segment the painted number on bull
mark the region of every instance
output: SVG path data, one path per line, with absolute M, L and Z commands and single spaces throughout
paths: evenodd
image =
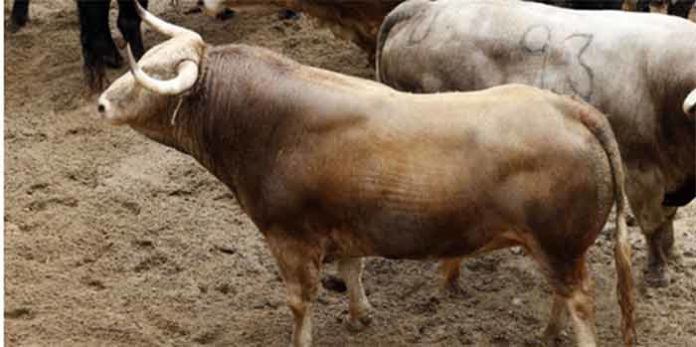
M 542 25 L 535 25 L 528 28 L 521 37 L 520 44 L 521 48 L 526 54 L 539 57 L 540 62 L 539 72 L 532 82 L 533 85 L 562 94 L 573 94 L 589 101 L 592 95 L 593 90 L 594 72 L 584 59 L 584 55 L 591 44 L 593 39 L 593 34 L 576 33 L 556 39 L 549 27 Z

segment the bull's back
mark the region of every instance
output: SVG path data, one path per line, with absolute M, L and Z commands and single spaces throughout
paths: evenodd
M 694 30 L 693 25 L 681 19 L 655 15 L 630 13 L 619 11 L 576 11 L 533 3 L 516 1 L 468 1 L 442 0 L 421 4 L 418 12 L 410 15 L 392 12 L 389 16 L 409 18 L 396 24 L 386 36 L 379 64 L 384 82 L 402 90 L 428 93 L 452 90 L 477 90 L 507 83 L 523 83 L 563 94 L 579 96 L 602 109 L 613 101 L 632 96 L 618 75 L 631 76 L 632 85 L 645 85 L 647 78 L 645 68 L 652 51 L 675 31 Z

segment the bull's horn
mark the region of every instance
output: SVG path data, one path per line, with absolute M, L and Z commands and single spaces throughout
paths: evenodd
M 683 107 L 684 112 L 688 115 L 689 115 L 696 120 L 696 89 L 694 89 L 687 97 L 684 102 Z
M 178 75 L 172 79 L 164 81 L 149 76 L 138 66 L 133 56 L 130 45 L 127 45 L 127 54 L 131 72 L 138 83 L 150 91 L 161 94 L 170 95 L 177 95 L 191 88 L 195 83 L 198 77 L 198 64 L 190 60 L 186 60 L 180 63 L 178 67 Z
M 171 37 L 182 35 L 191 35 L 196 37 L 202 41 L 202 39 L 199 34 L 192 30 L 169 23 L 157 17 L 145 9 L 140 5 L 139 0 L 133 0 L 135 4 L 137 12 L 141 19 L 147 23 L 157 31 L 164 35 Z

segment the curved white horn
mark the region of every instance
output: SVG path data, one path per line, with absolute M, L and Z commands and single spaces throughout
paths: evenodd
M 687 97 L 684 102 L 683 107 L 684 112 L 688 115 L 689 115 L 696 120 L 696 89 L 694 89 Z
M 202 39 L 199 34 L 192 30 L 169 23 L 157 17 L 145 9 L 141 6 L 138 0 L 133 0 L 135 4 L 137 12 L 141 19 L 147 23 L 156 30 L 162 34 L 172 37 L 182 35 L 192 35 L 199 38 L 202 42 Z
M 188 60 L 181 62 L 178 67 L 178 76 L 172 79 L 164 81 L 149 76 L 138 66 L 133 55 L 129 44 L 127 47 L 127 54 L 131 72 L 138 83 L 147 89 L 153 92 L 166 95 L 177 95 L 191 88 L 195 83 L 197 79 L 199 70 L 196 62 Z

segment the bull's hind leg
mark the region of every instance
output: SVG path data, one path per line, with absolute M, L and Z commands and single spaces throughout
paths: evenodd
M 341 276 L 346 283 L 349 297 L 349 315 L 346 326 L 350 331 L 360 331 L 370 324 L 372 320 L 371 314 L 372 308 L 366 296 L 362 282 L 363 258 L 345 258 L 338 261 L 338 270 Z
M 556 346 L 561 332 L 566 326 L 568 313 L 566 305 L 566 299 L 555 293 L 551 311 L 550 319 L 543 336 L 543 341 L 546 347 Z
M 571 264 L 561 261 L 556 261 L 552 270 L 553 276 L 552 282 L 555 288 L 555 294 L 557 299 L 564 301 L 572 321 L 578 346 L 583 347 L 587 347 L 596 346 L 595 322 L 594 306 L 592 294 L 592 290 L 593 286 L 592 281 L 587 272 L 584 257 L 582 257 Z M 554 329 L 553 322 L 551 322 L 548 329 Z M 558 319 L 558 317 L 552 317 L 552 319 Z
M 569 313 L 572 318 L 578 346 L 587 347 L 596 346 L 594 315 L 594 308 L 591 290 L 587 288 L 583 285 L 575 288 L 571 293 L 569 298 L 566 300 Z
M 312 346 L 312 330 L 311 307 L 313 302 L 317 295 L 319 275 L 321 263 L 321 249 L 309 243 L 283 236 L 284 233 L 279 231 L 278 235 L 266 234 L 269 247 L 277 262 L 287 290 L 287 302 L 294 316 L 294 327 L 292 337 L 292 346 L 299 347 Z
M 554 288 L 554 298 L 550 320 L 544 332 L 544 341 L 547 346 L 554 346 L 561 331 L 565 325 L 567 312 L 571 316 L 578 346 L 589 347 L 596 346 L 593 299 L 592 294 L 592 281 L 587 271 L 584 255 L 578 256 L 568 254 L 560 258 L 550 258 L 534 245 L 527 245 L 526 249 L 539 264 L 542 272 L 546 274 Z

